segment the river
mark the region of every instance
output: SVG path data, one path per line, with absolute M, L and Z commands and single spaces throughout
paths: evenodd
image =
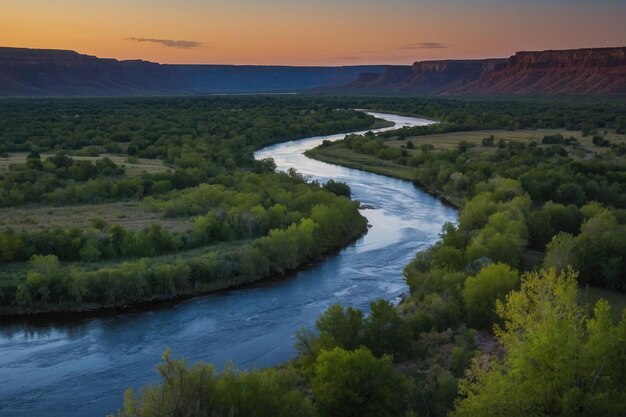
M 322 181 L 332 178 L 349 183 L 355 198 L 371 208 L 362 211 L 372 226 L 365 236 L 339 253 L 290 276 L 247 288 L 234 290 L 149 309 L 60 320 L 25 319 L 17 322 L 0 324 L 0 417 L 102 417 L 121 406 L 123 392 L 127 386 L 138 387 L 158 380 L 154 370 L 165 348 L 172 348 L 174 356 L 213 362 L 219 366 L 231 359 L 241 368 L 265 367 L 281 363 L 295 356 L 293 334 L 302 326 L 312 326 L 319 314 L 332 304 L 338 303 L 367 309 L 371 300 L 382 298 L 391 300 L 406 290 L 401 270 L 416 252 L 435 243 L 444 221 L 456 221 L 456 211 L 408 182 L 311 160 L 301 153 L 326 140 L 339 140 L 344 134 L 291 141 L 271 146 L 256 152 L 256 158 L 273 157 L 280 171 L 293 167 L 303 174 Z M 396 127 L 428 124 L 426 120 L 393 115 L 374 113 L 379 117 L 396 122 Z

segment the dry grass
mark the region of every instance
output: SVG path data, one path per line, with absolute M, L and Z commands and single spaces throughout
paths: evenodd
M 112 160 L 116 165 L 124 165 L 126 176 L 133 177 L 140 176 L 143 172 L 154 173 L 164 172 L 172 168 L 167 166 L 160 160 L 152 159 L 138 158 L 137 163 L 127 163 L 128 156 L 116 154 L 103 154 L 97 157 L 79 156 L 70 156 L 76 160 L 82 160 L 95 161 L 107 157 Z M 25 163 L 27 158 L 28 153 L 13 153 L 6 157 L 0 157 L 0 173 L 7 170 L 11 164 Z M 54 154 L 41 154 L 42 161 Z
M 89 225 L 93 219 L 101 219 L 110 224 L 117 224 L 129 230 L 141 230 L 155 223 L 172 232 L 179 232 L 189 230 L 193 223 L 193 219 L 164 219 L 162 213 L 147 211 L 140 202 L 117 202 L 95 205 L 85 205 L 54 207 L 43 207 L 39 206 L 12 208 L 0 208 L 0 232 L 10 228 L 17 230 L 38 230 L 53 226 L 57 226 L 64 229 L 72 227 L 78 227 L 83 228 Z M 170 169 L 160 160 L 139 158 L 136 163 L 127 163 L 127 155 L 103 154 L 97 157 L 77 156 L 72 156 L 72 159 L 94 161 L 106 157 L 110 158 L 114 163 L 125 167 L 125 176 L 130 177 L 140 176 L 143 172 L 152 173 L 164 172 Z M 0 158 L 0 174 L 8 169 L 11 164 L 25 163 L 28 153 L 12 153 L 8 157 Z M 41 154 L 42 160 L 53 154 Z
M 40 230 L 54 225 L 64 229 L 72 227 L 78 227 L 83 228 L 89 225 L 93 219 L 101 219 L 110 224 L 117 224 L 127 229 L 136 231 L 144 229 L 152 224 L 157 223 L 171 232 L 182 232 L 190 229 L 193 224 L 193 218 L 164 218 L 163 213 L 147 211 L 141 202 L 118 202 L 96 205 L 86 205 L 55 207 L 36 207 L 0 208 L 0 232 L 10 228 L 17 230 Z
M 465 141 L 478 146 L 469 150 L 472 152 L 486 152 L 493 151 L 498 148 L 481 147 L 482 140 L 493 135 L 496 141 L 501 138 L 507 141 L 511 140 L 523 142 L 537 141 L 540 145 L 544 136 L 549 135 L 560 134 L 567 139 L 571 136 L 576 138 L 585 151 L 589 151 L 595 153 L 603 153 L 607 152 L 609 148 L 595 146 L 592 142 L 592 136 L 583 137 L 581 131 L 567 131 L 555 129 L 540 129 L 536 130 L 518 130 L 514 131 L 498 130 L 485 130 L 465 132 L 458 132 L 430 135 L 411 137 L 404 140 L 389 139 L 385 143 L 392 147 L 401 147 L 406 145 L 406 141 L 411 140 L 417 149 L 421 144 L 430 144 L 434 146 L 436 150 L 455 149 L 460 142 Z M 620 134 L 616 134 L 614 131 L 610 131 L 606 134 L 599 132 L 612 143 L 626 143 L 626 135 Z M 409 151 L 410 152 L 417 152 L 417 150 Z

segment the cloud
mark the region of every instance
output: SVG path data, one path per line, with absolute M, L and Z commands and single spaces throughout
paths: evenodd
M 153 38 L 131 37 L 126 38 L 126 40 L 139 43 L 145 42 L 156 43 L 160 44 L 164 46 L 169 47 L 183 49 L 188 49 L 202 47 L 206 45 L 202 42 L 183 40 L 157 39 Z
M 414 43 L 402 46 L 398 49 L 406 50 L 429 49 L 445 49 L 449 47 L 448 45 L 438 42 L 417 42 L 419 43 Z

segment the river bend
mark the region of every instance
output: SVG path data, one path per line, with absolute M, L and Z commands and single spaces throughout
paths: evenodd
M 372 227 L 366 235 L 337 254 L 291 276 L 259 285 L 196 298 L 172 305 L 147 310 L 100 314 L 94 318 L 48 321 L 28 319 L 18 322 L 0 324 L 0 417 L 101 417 L 121 406 L 123 391 L 128 386 L 138 387 L 157 380 L 154 368 L 165 348 L 172 348 L 174 356 L 213 362 L 219 366 L 231 358 L 242 368 L 263 367 L 278 364 L 295 356 L 293 334 L 302 326 L 312 326 L 319 314 L 332 304 L 338 303 L 367 309 L 370 300 L 381 298 L 391 300 L 406 290 L 401 271 L 416 252 L 435 243 L 444 221 L 456 221 L 456 211 L 408 182 L 312 160 L 302 153 L 326 140 L 340 140 L 344 134 L 290 141 L 256 151 L 255 158 L 273 157 L 280 171 L 293 167 L 305 175 L 323 182 L 330 178 L 348 183 L 355 198 L 373 209 L 362 210 Z M 373 113 L 377 116 L 395 122 L 397 127 L 429 124 L 427 120 L 393 115 Z

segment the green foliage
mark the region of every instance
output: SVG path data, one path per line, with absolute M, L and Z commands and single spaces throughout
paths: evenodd
M 320 316 L 316 322 L 316 327 L 320 333 L 320 345 L 322 349 L 330 350 L 336 347 L 340 347 L 347 350 L 353 350 L 362 345 L 363 335 L 363 311 L 349 307 L 345 309 L 339 305 L 332 305 Z
M 581 271 L 581 282 L 613 288 L 624 288 L 626 182 L 621 157 L 624 148 L 612 143 L 602 158 L 582 158 L 577 140 L 560 135 L 545 136 L 541 143 L 526 144 L 493 136 L 482 140 L 483 149 L 470 150 L 467 142 L 452 150 L 436 150 L 432 145 L 408 141 L 401 149 L 388 146 L 386 139 L 474 129 L 559 128 L 583 130 L 587 135 L 607 126 L 623 130 L 623 103 L 602 104 L 523 101 L 471 101 L 387 98 L 345 98 L 352 108 L 376 108 L 430 116 L 444 123 L 389 131 L 382 134 L 348 135 L 342 143 L 354 151 L 414 168 L 417 184 L 464 202 L 458 225 L 445 224 L 439 242 L 413 259 L 403 272 L 412 294 L 396 308 L 383 301 L 372 303 L 368 316 L 358 309 L 332 306 L 316 321 L 316 332 L 302 328 L 297 335 L 298 360 L 282 369 L 257 373 L 258 386 L 228 367 L 216 380 L 228 380 L 249 394 L 243 400 L 236 389 L 219 391 L 220 398 L 186 387 L 172 396 L 159 385 L 151 394 L 128 402 L 130 412 L 149 409 L 171 411 L 178 398 L 186 398 L 185 404 L 202 404 L 207 397 L 226 405 L 226 413 L 236 413 L 231 404 L 239 403 L 248 415 L 262 415 L 269 403 L 277 416 L 285 410 L 272 402 L 276 397 L 291 405 L 291 415 L 356 416 L 406 415 L 455 416 L 618 416 L 626 406 L 626 316 L 617 324 L 612 321 L 608 304 L 599 301 L 592 315 L 577 302 L 577 286 L 571 264 Z M 210 186 L 155 195 L 149 202 L 172 216 L 196 216 L 196 222 L 186 244 L 254 237 L 233 251 L 213 251 L 180 263 L 184 285 L 195 286 L 283 271 L 345 239 L 346 232 L 363 226 L 346 199 L 318 196 L 299 173 L 292 171 L 286 176 L 293 184 L 274 188 L 255 185 L 242 188 L 240 176 L 209 176 Z M 527 267 L 528 249 L 542 250 L 547 247 L 544 265 L 557 269 L 523 275 L 520 291 L 518 267 Z M 142 279 L 151 283 L 157 275 L 164 291 L 171 291 L 174 275 L 167 267 L 152 271 L 146 262 Z M 184 166 L 203 166 L 201 159 L 180 147 L 168 149 L 168 161 Z M 11 257 L 28 247 L 23 236 L 13 234 L 0 237 L 7 244 L 2 256 Z M 33 291 L 22 289 L 18 295 L 41 302 L 40 276 L 32 270 Z M 252 163 L 248 169 L 267 174 L 275 168 L 270 161 Z M 128 151 L 144 156 L 149 145 L 133 139 Z M 337 182 L 323 187 L 337 195 L 348 195 Z M 488 330 L 495 321 L 496 340 L 486 331 L 477 332 L 466 325 Z M 147 288 L 143 282 L 124 277 L 136 288 Z M 228 158 L 217 159 L 219 167 L 229 167 Z M 231 153 L 235 165 L 246 165 Z M 182 188 L 171 178 L 171 190 Z M 181 175 L 180 184 L 186 184 L 190 177 Z M 294 188 L 303 187 L 302 199 Z M 111 280 L 104 280 L 101 288 L 107 288 Z M 259 196 L 256 190 L 272 190 Z M 96 256 L 85 249 L 84 257 Z
M 347 351 L 339 348 L 328 351 L 322 351 L 315 365 L 315 375 L 311 381 L 314 399 L 322 416 L 353 417 L 372 417 L 397 416 L 402 414 L 406 409 L 410 384 L 407 378 L 396 372 L 390 357 L 376 358 L 367 348 L 360 348 L 354 351 Z
M 612 320 L 608 303 L 599 300 L 591 316 L 577 301 L 576 274 L 570 271 L 558 274 L 553 270 L 523 275 L 521 289 L 508 295 L 505 303 L 498 303 L 498 313 L 505 325 L 495 333 L 507 353 L 503 361 L 481 359 L 476 361 L 460 387 L 462 398 L 457 404 L 454 416 L 501 416 L 554 415 L 619 416 L 626 407 L 625 367 L 626 359 L 626 316 L 616 325 Z
M 495 314 L 495 305 L 497 300 L 503 300 L 506 295 L 518 285 L 519 279 L 518 272 L 502 262 L 485 266 L 476 276 L 469 276 L 465 282 L 463 293 L 463 298 L 469 324 L 476 328 L 488 328 L 497 318 Z
M 323 188 L 328 191 L 333 193 L 339 196 L 343 196 L 349 198 L 350 198 L 351 194 L 350 186 L 345 183 L 337 181 L 330 179 L 324 184 Z
M 0 261 L 17 263 L 0 272 L 0 308 L 1 312 L 65 309 L 110 305 L 205 292 L 247 282 L 292 269 L 313 258 L 348 243 L 366 230 L 366 220 L 358 212 L 358 203 L 349 201 L 349 186 L 330 180 L 324 187 L 308 181 L 295 170 L 286 175 L 274 173 L 276 165 L 272 160 L 254 161 L 254 149 L 288 139 L 364 128 L 375 124 L 375 118 L 360 112 L 338 109 L 346 106 L 339 100 L 320 98 L 280 97 L 99 99 L 50 101 L 12 101 L 10 106 L 0 102 L 0 133 L 4 150 L 29 153 L 25 164 L 14 164 L 0 174 L 0 205 L 47 204 L 66 205 L 140 199 L 144 208 L 165 217 L 188 217 L 193 224 L 190 230 L 172 232 L 156 223 L 136 231 L 100 222 L 89 227 L 61 229 L 55 226 L 29 231 L 6 229 L 0 232 Z M 142 158 L 162 159 L 168 167 L 167 171 L 127 176 L 125 168 L 105 156 L 95 161 L 81 160 L 78 155 L 98 155 L 102 152 L 125 154 L 131 164 Z M 61 262 L 58 279 L 47 272 L 35 273 L 32 266 L 23 263 L 35 255 L 54 255 Z M 154 258 L 148 264 L 142 258 Z
M 598 205 L 593 206 L 586 206 L 583 211 L 589 216 L 582 224 L 578 235 L 564 234 L 556 235 L 548 245 L 544 264 L 545 268 L 555 268 L 560 271 L 566 270 L 569 265 L 580 271 L 581 282 L 613 289 L 626 289 L 626 225 L 619 223 L 615 213 Z
M 316 326 L 319 333 L 318 342 L 321 349 L 328 350 L 338 347 L 347 350 L 354 350 L 361 346 L 367 347 L 375 356 L 379 357 L 386 354 L 391 355 L 397 360 L 406 357 L 412 350 L 411 340 L 413 336 L 408 325 L 399 315 L 396 309 L 388 302 L 384 300 L 380 300 L 371 303 L 371 313 L 366 317 L 361 310 L 350 307 L 344 309 L 341 305 L 333 305 L 317 319 Z
M 156 368 L 161 378 L 160 385 L 144 388 L 136 397 L 131 387 L 125 394 L 124 409 L 118 412 L 117 417 L 212 417 L 216 416 L 231 417 L 239 416 L 254 417 L 311 417 L 316 415 L 312 403 L 296 388 L 303 380 L 290 369 L 278 370 L 271 369 L 260 371 L 239 371 L 231 365 L 227 365 L 223 371 L 217 372 L 213 365 L 198 362 L 188 367 L 186 361 L 172 359 L 169 350 L 163 354 L 163 363 Z

